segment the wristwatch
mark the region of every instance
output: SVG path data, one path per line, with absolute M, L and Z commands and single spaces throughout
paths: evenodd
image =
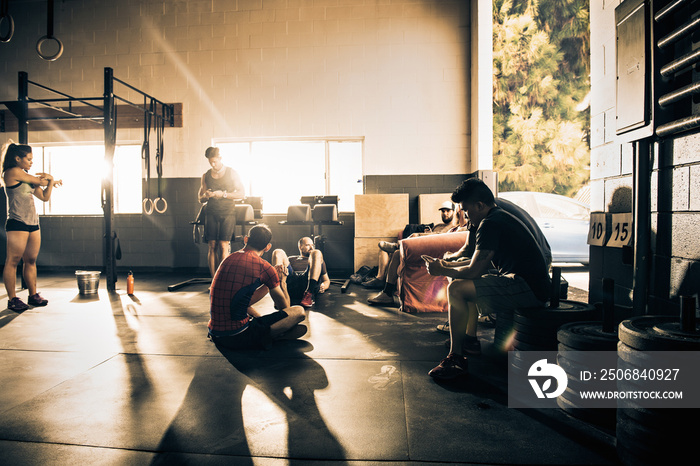
M 223 198 L 227 198 L 227 191 L 225 190 L 224 189 Z

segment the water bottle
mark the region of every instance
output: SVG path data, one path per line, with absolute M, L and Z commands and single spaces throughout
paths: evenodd
M 134 277 L 132 271 L 129 271 L 127 278 L 127 294 L 129 295 L 133 295 L 134 291 Z

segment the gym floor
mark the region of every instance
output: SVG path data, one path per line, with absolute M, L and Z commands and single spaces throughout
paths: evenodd
M 507 359 L 492 347 L 494 327 L 480 325 L 483 355 L 469 358 L 469 378 L 448 384 L 437 383 L 426 374 L 446 353 L 443 336 L 434 329 L 447 318 L 445 314 L 408 315 L 395 308 L 370 307 L 365 301 L 371 292 L 353 284 L 344 294 L 334 285 L 307 314 L 308 333 L 301 340 L 278 342 L 268 351 L 219 351 L 206 337 L 208 301 L 207 284 L 193 285 L 171 293 L 166 287 L 188 277 L 165 274 L 137 275 L 135 295 L 127 295 L 121 280 L 116 293 L 109 294 L 101 282 L 98 295 L 80 296 L 74 274 L 39 274 L 40 290 L 50 305 L 19 313 L 0 311 L 0 464 L 247 464 L 256 465 L 323 464 L 617 464 L 613 431 L 583 422 L 559 410 L 512 409 L 507 407 Z M 272 310 L 272 301 L 264 301 L 262 309 Z

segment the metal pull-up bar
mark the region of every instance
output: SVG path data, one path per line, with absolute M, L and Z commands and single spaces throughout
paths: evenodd
M 162 174 L 163 144 L 162 136 L 166 123 L 171 127 L 175 127 L 175 105 L 165 103 L 114 77 L 112 68 L 106 67 L 104 71 L 104 92 L 102 97 L 77 98 L 34 82 L 29 81 L 27 72 L 18 72 L 18 98 L 16 102 L 2 102 L 18 120 L 18 139 L 20 144 L 28 144 L 28 122 L 42 120 L 89 120 L 103 125 L 105 150 L 105 161 L 108 167 L 107 174 L 103 179 L 101 196 L 104 220 L 103 255 L 103 264 L 106 274 L 107 291 L 116 291 L 116 244 L 118 240 L 114 227 L 113 171 L 117 124 L 117 109 L 115 99 L 142 112 L 145 120 L 154 121 L 157 132 L 157 145 L 156 158 L 159 181 L 158 188 L 158 198 L 155 202 L 162 201 L 163 208 L 155 210 L 162 214 L 167 208 L 167 202 L 161 197 L 160 186 L 160 178 Z M 139 105 L 115 94 L 114 89 L 115 82 L 144 96 L 144 106 Z M 65 116 L 29 116 L 29 104 L 41 105 Z M 29 97 L 29 84 L 60 96 L 48 99 L 34 99 Z M 94 110 L 96 114 L 84 115 L 72 106 L 72 102 L 79 102 Z M 68 102 L 68 109 L 56 105 L 62 102 Z M 91 102 L 102 101 L 102 106 Z

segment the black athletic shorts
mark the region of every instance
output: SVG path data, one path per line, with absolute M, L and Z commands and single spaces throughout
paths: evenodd
M 39 230 L 39 225 L 28 225 L 18 220 L 9 218 L 7 219 L 5 227 L 6 231 L 20 231 L 33 232 Z
M 269 347 L 273 341 L 270 335 L 270 327 L 277 322 L 289 316 L 285 311 L 276 311 L 276 312 L 256 318 L 251 318 L 247 328 L 242 332 L 238 334 L 229 336 L 211 336 L 213 342 L 218 345 L 231 349 L 264 349 Z
M 235 211 L 227 213 L 210 212 L 208 210 L 205 217 L 204 232 L 205 241 L 231 241 L 235 230 L 236 222 L 236 215 Z

